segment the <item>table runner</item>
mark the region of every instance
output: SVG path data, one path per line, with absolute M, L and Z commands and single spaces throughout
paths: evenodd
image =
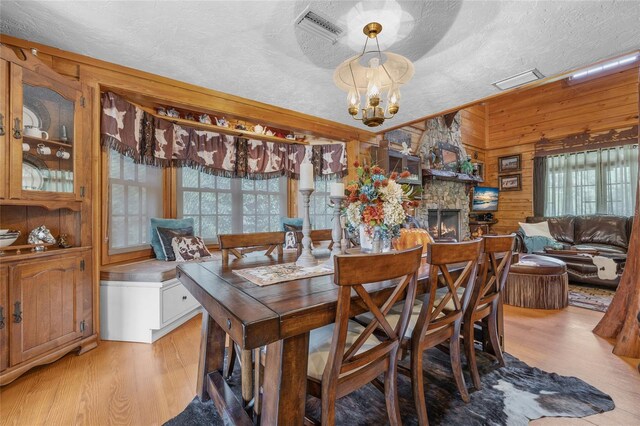
M 233 272 L 259 286 L 265 286 L 278 283 L 331 274 L 334 270 L 322 264 L 312 267 L 300 267 L 293 263 L 282 264 L 251 268 L 234 270 Z

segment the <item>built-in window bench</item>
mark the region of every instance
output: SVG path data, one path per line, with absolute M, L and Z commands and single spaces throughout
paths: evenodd
M 202 310 L 200 305 L 176 278 L 176 266 L 180 263 L 155 260 L 146 260 L 127 264 L 103 267 L 100 276 L 100 338 L 106 340 L 152 343 L 198 314 Z

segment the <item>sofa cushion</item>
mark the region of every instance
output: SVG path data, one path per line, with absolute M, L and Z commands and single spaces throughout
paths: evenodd
M 549 229 L 551 234 L 556 241 L 574 244 L 575 222 L 575 216 L 546 217 L 537 216 L 533 217 L 526 217 L 526 223 L 538 223 L 543 221 L 547 221 L 549 225 Z
M 620 247 L 626 250 L 628 249 L 628 218 L 620 216 L 596 215 L 590 216 L 580 216 L 576 217 L 575 226 L 575 244 L 602 244 Z
M 579 244 L 571 246 L 579 250 L 596 250 L 601 253 L 606 254 L 626 255 L 628 251 L 623 248 L 606 244 L 590 243 L 583 244 Z

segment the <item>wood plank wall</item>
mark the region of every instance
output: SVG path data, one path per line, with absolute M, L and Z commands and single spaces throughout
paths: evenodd
M 498 186 L 498 157 L 520 153 L 522 157 L 522 191 L 500 192 L 499 210 L 495 217 L 500 221 L 493 229 L 499 233 L 517 231 L 518 222 L 533 214 L 532 199 L 533 190 L 532 181 L 532 172 L 535 143 L 543 137 L 554 139 L 586 131 L 595 132 L 633 125 L 638 123 L 638 80 L 639 70 L 637 66 L 610 75 L 573 85 L 569 85 L 563 80 L 527 90 L 505 95 L 486 102 L 487 114 L 486 162 L 487 170 L 486 186 Z

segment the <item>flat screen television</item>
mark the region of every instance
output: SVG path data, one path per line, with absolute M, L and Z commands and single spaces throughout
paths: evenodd
M 498 188 L 492 187 L 475 187 L 473 191 L 471 210 L 474 212 L 494 212 L 498 210 L 498 196 L 499 192 Z

